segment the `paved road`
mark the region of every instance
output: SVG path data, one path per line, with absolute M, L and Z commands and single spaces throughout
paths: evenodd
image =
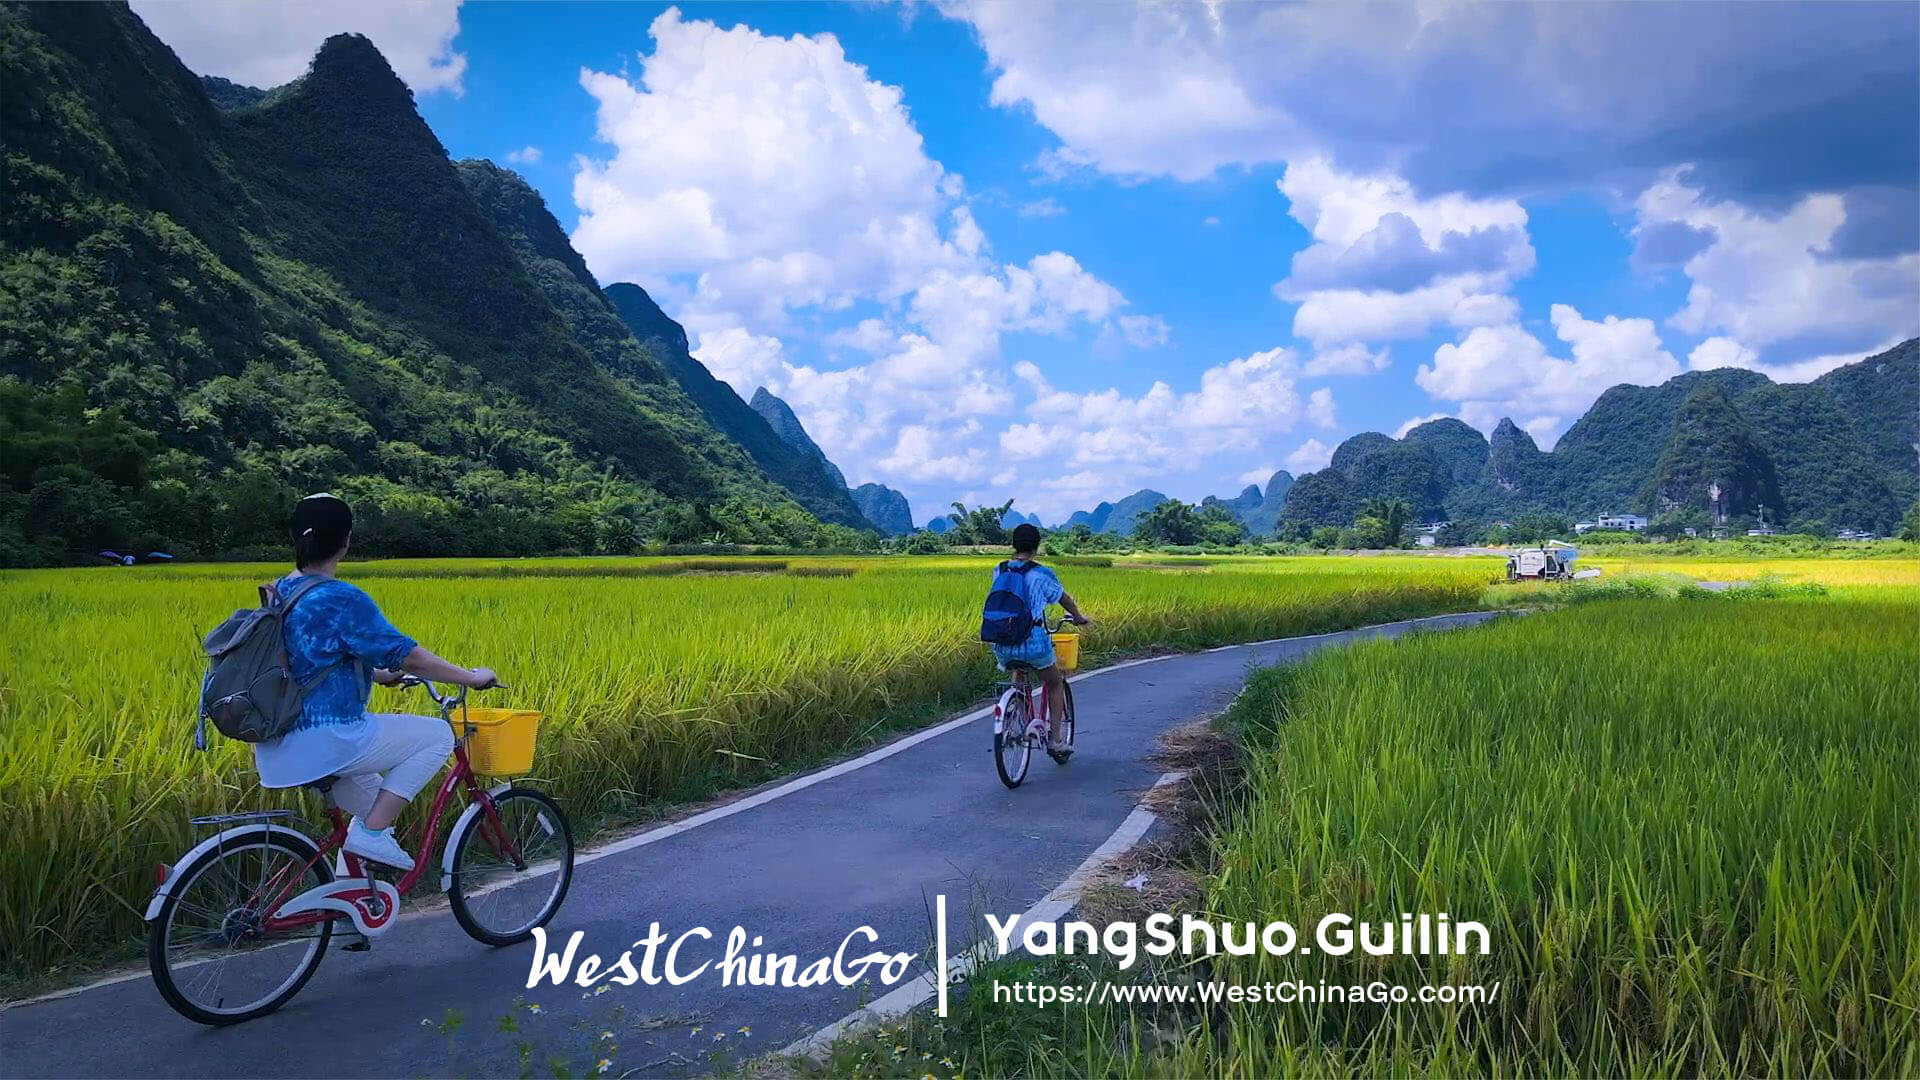
M 1006 791 L 993 774 L 989 719 L 973 720 L 884 757 L 734 813 L 582 865 L 552 929 L 559 939 L 583 930 L 582 948 L 611 963 L 657 920 L 670 937 L 697 925 L 713 930 L 715 941 L 688 943 L 680 970 L 723 954 L 725 936 L 737 925 L 804 963 L 832 954 L 852 929 L 868 924 L 883 951 L 923 954 L 932 940 L 933 895 L 948 895 L 950 948 L 976 936 L 970 912 L 1019 913 L 1046 894 L 1116 829 L 1157 774 L 1144 760 L 1160 732 L 1223 708 L 1249 671 L 1357 637 L 1458 625 L 1490 617 L 1475 613 L 1168 657 L 1083 676 L 1076 684 L 1080 750 L 1064 769 L 1036 755 L 1032 776 L 1018 791 Z M 728 1059 L 779 1049 L 886 992 L 886 986 L 797 988 L 726 987 L 711 973 L 677 987 L 640 984 L 591 996 L 573 985 L 526 990 L 532 944 L 492 950 L 470 940 L 443 909 L 407 917 L 366 954 L 332 952 L 303 992 L 276 1014 L 235 1028 L 207 1029 L 173 1014 L 144 976 L 0 1012 L 0 1073 L 9 1076 L 333 1076 L 514 1075 L 525 1052 L 532 1072 L 545 1075 L 559 1058 L 575 1076 L 611 1056 L 613 1073 L 668 1074 L 705 1071 Z M 451 1037 L 439 1029 L 456 1012 L 463 1022 Z M 500 1030 L 505 1016 L 514 1016 L 518 1032 Z

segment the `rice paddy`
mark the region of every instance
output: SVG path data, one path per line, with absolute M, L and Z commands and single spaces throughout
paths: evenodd
M 365 585 L 397 626 L 456 663 L 493 666 L 512 687 L 488 699 L 545 712 L 536 772 L 580 824 L 635 818 L 850 750 L 899 727 L 978 699 L 994 679 L 976 632 L 989 558 L 434 560 L 348 564 L 342 575 Z M 9 824 L 0 856 L 0 975 L 41 978 L 109 956 L 137 935 L 156 862 L 171 861 L 196 839 L 188 817 L 265 806 L 317 809 L 303 794 L 259 790 L 245 746 L 218 740 L 209 754 L 192 748 L 193 719 L 203 663 L 198 638 L 286 568 L 254 564 L 0 573 L 0 636 L 8 645 L 0 682 L 0 814 Z M 1199 560 L 1171 569 L 1068 565 L 1062 577 L 1098 622 L 1085 637 L 1089 661 L 1150 647 L 1184 648 L 1302 633 L 1477 606 L 1497 561 L 1406 558 Z M 374 709 L 430 711 L 423 694 L 375 690 Z
M 1913 604 L 1787 600 L 1674 605 L 1596 604 L 1390 648 L 1362 646 L 1308 665 L 1276 690 L 1270 720 L 1287 722 L 1251 777 L 1251 806 L 1223 840 L 1224 857 L 1207 906 L 1223 912 L 1451 912 L 1495 928 L 1489 957 L 1393 957 L 1358 965 L 1366 975 L 1409 984 L 1502 981 L 1507 993 L 1493 1006 L 1463 1009 L 1343 1007 L 1230 1014 L 1228 1039 L 1199 1073 L 1257 1076 L 1297 1072 L 1299 1046 L 1394 1071 L 1626 1074 L 1900 1075 L 1920 1064 L 1920 775 L 1911 752 L 1920 717 L 1920 624 Z M 1353 960 L 1316 956 L 1221 965 L 1228 979 L 1335 978 L 1356 974 Z
M 1840 586 L 1893 586 L 1920 587 L 1920 559 L 1905 558 L 1843 559 L 1783 558 L 1732 560 L 1687 557 L 1607 556 L 1580 559 L 1579 567 L 1598 566 L 1610 577 L 1658 574 L 1678 574 L 1702 581 L 1749 581 L 1766 578 L 1789 582 L 1808 582 Z

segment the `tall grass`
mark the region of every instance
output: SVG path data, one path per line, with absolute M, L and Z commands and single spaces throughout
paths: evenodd
M 1255 757 L 1248 809 L 1224 835 L 1207 907 L 1232 918 L 1448 912 L 1493 928 L 1491 956 L 1230 958 L 1216 967 L 1220 977 L 1245 982 L 1502 983 L 1494 1006 L 1237 1006 L 1143 1064 L 1150 1074 L 1269 1076 L 1299 1072 L 1858 1075 L 1913 1075 L 1920 1061 L 1920 771 L 1913 754 L 1920 717 L 1920 622 L 1911 603 L 1770 601 L 1692 604 L 1598 603 L 1452 635 L 1351 648 L 1268 678 L 1264 703 L 1275 750 Z
M 958 705 L 990 687 L 993 671 L 973 633 L 991 559 L 953 557 L 924 559 L 714 560 L 721 573 L 675 560 L 527 560 L 510 563 L 445 560 L 351 564 L 343 576 L 362 581 L 396 625 L 456 662 L 494 666 L 514 688 L 497 699 L 546 713 L 536 770 L 578 821 L 641 814 L 664 802 L 693 799 L 847 749 L 942 705 Z M 7 642 L 0 690 L 0 944 L 0 973 L 17 979 L 99 956 L 137 933 L 155 862 L 172 860 L 194 840 L 188 816 L 258 806 L 303 806 L 301 794 L 258 790 L 246 747 L 224 742 L 205 755 L 192 749 L 191 730 L 202 663 L 197 640 L 283 567 L 227 566 L 0 573 L 0 638 Z M 1098 623 L 1086 640 L 1091 658 L 1156 645 L 1187 647 L 1300 633 L 1475 606 L 1488 566 L 1380 560 L 1358 572 L 1337 560 L 1264 560 L 1186 575 L 1071 566 L 1062 575 Z M 425 697 L 376 690 L 375 709 L 423 708 Z

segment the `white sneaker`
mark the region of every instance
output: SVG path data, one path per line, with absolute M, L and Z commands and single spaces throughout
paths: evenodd
M 392 827 L 382 830 L 373 830 L 367 827 L 360 818 L 354 817 L 350 823 L 344 846 L 345 850 L 359 857 L 410 872 L 415 867 L 415 861 L 398 843 L 394 837 Z

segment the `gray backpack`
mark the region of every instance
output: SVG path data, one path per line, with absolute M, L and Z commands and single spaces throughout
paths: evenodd
M 210 667 L 203 682 L 200 709 L 202 722 L 196 735 L 196 744 L 205 749 L 204 721 L 210 718 L 223 736 L 255 744 L 283 736 L 299 720 L 306 694 L 340 664 L 330 665 L 304 682 L 293 679 L 285 643 L 285 620 L 299 599 L 330 578 L 312 574 L 293 585 L 283 598 L 276 582 L 260 586 L 261 607 L 237 611 L 203 639 Z

